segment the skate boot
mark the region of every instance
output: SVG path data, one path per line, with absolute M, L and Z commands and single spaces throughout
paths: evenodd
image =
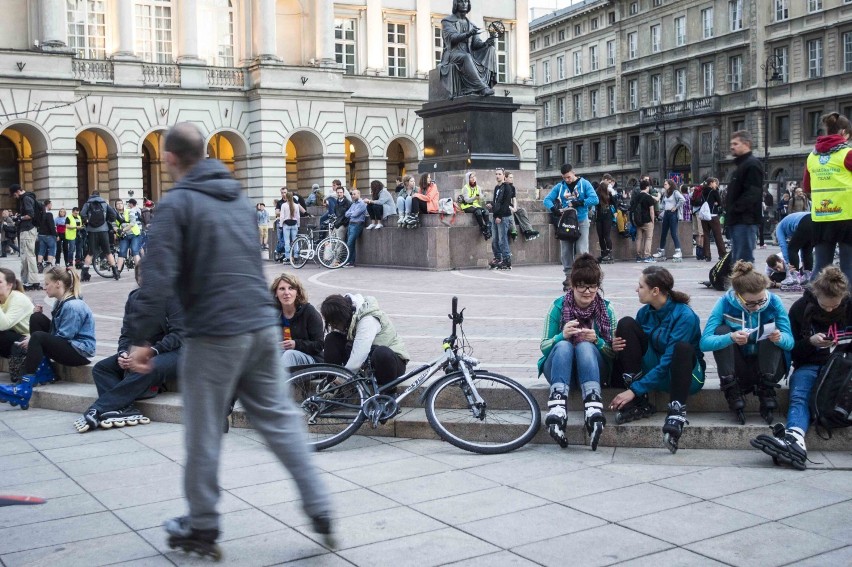
M 590 445 L 593 451 L 596 451 L 606 420 L 603 414 L 603 405 L 601 397 L 597 394 L 591 393 L 584 399 L 585 421 L 585 426 L 590 439 Z
M 552 391 L 548 403 L 548 413 L 545 420 L 545 424 L 551 437 L 564 449 L 569 445 L 565 434 L 565 430 L 567 426 L 567 392 Z
M 652 415 L 656 412 L 656 407 L 650 403 L 647 393 L 636 397 L 632 401 L 627 404 L 616 413 L 616 424 L 620 425 L 640 419 L 646 418 Z
M 140 424 L 150 424 L 150 419 L 146 417 L 136 408 L 132 404 L 122 409 L 103 412 L 100 416 L 100 427 L 107 429 L 114 427 L 134 426 Z
M 701 261 L 705 259 L 704 250 L 702 246 L 695 246 L 695 250 L 696 260 Z
M 759 383 L 755 387 L 755 394 L 758 396 L 760 404 L 759 411 L 764 420 L 771 426 L 774 418 L 773 414 L 777 407 L 776 389 L 780 387 L 776 382 L 773 375 L 763 375 Z
M 745 404 L 738 382 L 735 376 L 720 376 L 720 388 L 723 392 L 727 401 L 730 410 L 734 412 L 738 421 L 741 425 L 745 424 L 744 410 Z
M 172 549 L 180 548 L 186 553 L 194 552 L 203 557 L 209 557 L 217 561 L 221 560 L 222 554 L 220 547 L 216 544 L 216 540 L 219 536 L 219 530 L 198 530 L 191 527 L 189 517 L 185 516 L 168 520 L 163 524 L 168 536 L 168 546 Z
M 83 433 L 97 429 L 100 423 L 100 417 L 98 412 L 95 408 L 90 408 L 80 417 L 74 421 L 74 425 L 79 433 Z
M 668 406 L 668 414 L 662 429 L 664 443 L 671 453 L 676 453 L 678 446 L 678 441 L 682 434 L 684 425 L 689 423 L 686 419 L 686 406 L 677 401 L 671 401 Z
M 24 375 L 17 384 L 11 385 L 0 385 L 0 402 L 8 403 L 14 407 L 20 405 L 22 410 L 28 409 L 33 387 L 34 375 Z
M 510 259 L 507 258 L 502 260 L 500 264 L 497 265 L 496 269 L 502 271 L 510 271 L 512 268 Z
M 86 282 L 91 280 L 91 275 L 89 271 L 90 270 L 89 266 L 84 266 L 81 271 L 81 280 L 82 282 Z
M 665 251 L 664 249 L 660 249 L 651 256 L 656 260 L 660 261 L 664 261 L 666 260 Z
M 493 258 L 489 263 L 489 269 L 497 269 L 498 265 L 503 261 L 499 258 Z
M 806 470 L 807 455 L 803 433 L 797 428 L 787 429 L 779 423 L 772 427 L 773 435 L 762 434 L 749 442 L 752 446 L 771 456 L 776 465 L 782 462 L 791 466 L 798 470 Z
M 37 385 L 55 382 L 57 378 L 53 369 L 49 358 L 44 357 L 37 368 L 34 377 L 33 386 Z
M 674 253 L 672 257 L 673 262 L 682 262 L 683 254 L 682 255 L 682 250 L 680 248 L 676 248 Z
M 117 266 L 112 266 L 111 270 L 113 275 L 113 277 L 117 282 L 120 278 L 120 274 L 118 270 Z

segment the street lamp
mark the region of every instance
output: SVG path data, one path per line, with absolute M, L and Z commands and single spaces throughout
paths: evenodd
M 764 115 L 763 119 L 764 125 L 764 166 L 765 178 L 768 179 L 769 171 L 768 167 L 769 149 L 769 100 L 768 95 L 770 83 L 784 80 L 783 76 L 779 71 L 785 63 L 782 57 L 774 54 L 767 57 L 766 62 L 760 67 L 764 72 Z
M 660 172 L 660 179 L 666 179 L 666 170 L 665 160 L 666 156 L 665 139 L 665 127 L 663 106 L 662 103 L 658 103 L 654 113 L 655 130 L 658 136 L 658 165 Z

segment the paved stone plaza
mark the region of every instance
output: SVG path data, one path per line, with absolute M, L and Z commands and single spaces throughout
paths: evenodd
M 683 450 L 672 456 L 664 448 L 640 449 L 572 445 L 564 452 L 554 444 L 533 444 L 505 456 L 473 455 L 438 441 L 359 436 L 316 456 L 336 505 L 338 545 L 332 552 L 319 545 L 301 511 L 293 484 L 254 430 L 237 428 L 226 436 L 221 478 L 224 562 L 240 565 L 515 565 L 847 565 L 852 563 L 852 456 L 847 452 L 811 451 L 807 472 L 776 467 L 759 451 Z M 163 423 L 79 435 L 72 428 L 73 414 L 33 408 L 25 412 L 4 404 L 0 408 L 0 494 L 29 494 L 49 498 L 44 506 L 0 508 L 0 564 L 5 565 L 145 565 L 197 564 L 200 560 L 167 550 L 161 521 L 185 511 L 182 488 L 184 452 L 182 425 Z M 450 326 L 446 317 L 453 294 L 467 310 L 466 333 L 483 365 L 534 386 L 541 321 L 551 301 L 562 292 L 560 266 L 524 267 L 507 273 L 482 271 L 430 272 L 360 268 L 330 272 L 309 266 L 299 271 L 316 306 L 329 293 L 352 291 L 375 295 L 396 324 L 416 362 L 435 357 Z M 126 295 L 134 286 L 129 276 L 117 282 L 95 278 L 83 291 L 96 316 L 99 357 L 114 353 Z M 619 315 L 634 314 L 639 306 L 633 290 L 642 265 L 620 263 L 606 267 L 605 288 Z M 698 285 L 711 265 L 690 260 L 671 266 L 679 289 L 692 294 L 694 308 L 704 320 L 719 295 Z M 282 266 L 265 264 L 270 281 Z M 5 259 L 0 264 L 17 270 L 17 260 Z M 773 250 L 759 251 L 760 260 Z

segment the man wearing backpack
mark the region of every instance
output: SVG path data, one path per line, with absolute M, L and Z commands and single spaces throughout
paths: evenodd
M 91 280 L 90 270 L 93 257 L 97 259 L 104 252 L 107 256 L 108 262 L 112 269 L 114 279 L 118 280 L 120 276 L 116 264 L 114 256 L 110 249 L 108 232 L 110 223 L 114 222 L 117 218 L 117 213 L 100 195 L 99 191 L 94 191 L 89 199 L 84 205 L 81 211 L 81 216 L 85 224 L 88 237 L 88 251 L 83 263 L 81 281 L 87 281 Z
M 33 192 L 25 192 L 19 184 L 12 184 L 9 188 L 9 194 L 19 200 L 18 208 L 21 257 L 21 270 L 20 277 L 26 291 L 42 289 L 38 278 L 35 247 L 38 236 L 38 221 L 43 211 L 42 206 Z
M 596 192 L 590 182 L 583 178 L 576 175 L 571 164 L 564 164 L 561 169 L 563 181 L 554 186 L 544 200 L 544 207 L 551 211 L 558 221 L 562 213 L 573 207 L 576 211 L 580 230 L 580 237 L 577 241 L 560 240 L 560 248 L 563 270 L 566 276 L 570 274 L 575 255 L 587 253 L 589 249 L 589 236 L 590 224 L 588 211 L 600 203 Z

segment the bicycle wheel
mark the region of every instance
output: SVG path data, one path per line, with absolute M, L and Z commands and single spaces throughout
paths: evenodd
M 472 380 L 478 394 L 485 402 L 481 407 L 473 405 L 469 398 L 470 390 L 462 372 L 455 372 L 438 381 L 430 390 L 425 403 L 426 415 L 431 426 L 442 439 L 462 449 L 483 454 L 495 454 L 509 452 L 526 444 L 535 436 L 541 426 L 541 415 L 537 402 L 526 388 L 509 378 L 488 371 L 474 371 Z
M 317 248 L 317 257 L 321 265 L 329 269 L 335 269 L 343 267 L 348 261 L 350 253 L 349 249 L 345 241 L 336 237 L 331 236 L 324 239 L 320 242 Z
M 355 433 L 366 419 L 360 408 L 370 395 L 364 382 L 353 378 L 353 374 L 344 368 L 331 365 L 315 365 L 293 373 L 288 382 L 291 394 L 296 404 L 302 409 L 306 425 L 309 444 L 318 451 L 339 444 Z
M 101 255 L 101 256 L 94 260 L 93 261 L 92 266 L 95 272 L 100 276 L 104 278 L 113 278 L 112 268 L 111 268 L 105 255 Z
M 290 262 L 293 267 L 298 269 L 304 266 L 307 262 L 310 256 L 311 249 L 311 243 L 307 236 L 303 235 L 299 235 L 291 244 L 290 253 Z

